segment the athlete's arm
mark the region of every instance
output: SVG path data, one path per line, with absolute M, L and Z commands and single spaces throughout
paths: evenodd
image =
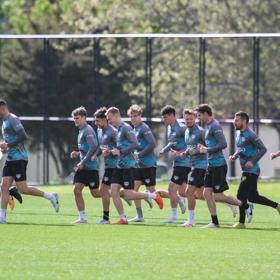
M 252 135 L 251 141 L 256 148 L 257 150 L 255 154 L 254 155 L 251 160 L 253 164 L 256 164 L 263 156 L 267 151 L 267 149 L 261 139 L 254 133 Z
M 19 119 L 14 119 L 11 121 L 11 125 L 14 130 L 16 133 L 15 137 L 12 141 L 7 143 L 8 148 L 10 148 L 14 147 L 18 144 L 25 141 L 27 139 L 27 135 L 24 128 Z
M 91 160 L 91 158 L 97 150 L 98 148 L 98 142 L 96 136 L 92 133 L 88 133 L 90 134 L 86 135 L 86 141 L 89 147 L 89 149 L 87 153 L 81 162 L 81 164 L 84 164 L 87 160 Z
M 139 142 L 138 144 L 137 138 L 133 130 L 129 128 L 124 128 L 127 130 L 125 131 L 127 139 L 130 143 L 130 144 L 127 148 L 123 149 L 120 150 L 120 151 L 122 155 L 126 155 L 132 152 L 139 147 Z
M 217 126 L 213 128 L 213 133 L 215 138 L 217 142 L 217 144 L 213 147 L 208 147 L 207 150 L 208 153 L 216 153 L 214 152 L 220 151 L 226 148 L 227 147 L 227 143 L 221 127 Z
M 146 155 L 152 152 L 156 146 L 156 141 L 154 136 L 151 130 L 147 130 L 143 133 L 143 137 L 148 143 L 147 147 L 138 153 L 138 156 L 141 157 Z

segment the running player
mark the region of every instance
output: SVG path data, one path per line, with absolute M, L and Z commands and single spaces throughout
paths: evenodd
M 137 139 L 139 143 L 139 147 L 135 153 L 134 153 L 137 164 L 135 170 L 134 185 L 134 189 L 137 193 L 143 183 L 147 190 L 151 192 L 155 192 L 156 178 L 156 161 L 157 159 L 153 149 L 156 147 L 156 141 L 154 136 L 150 128 L 146 123 L 142 122 L 142 109 L 137 105 L 132 105 L 128 111 L 128 116 L 130 117 Z M 144 218 L 143 213 L 141 206 L 141 200 L 135 200 L 136 212 L 136 217 L 128 221 L 131 222 L 144 222 Z
M 227 144 L 222 128 L 217 120 L 213 118 L 212 109 L 208 104 L 200 104 L 196 110 L 198 114 L 198 118 L 207 126 L 205 133 L 205 141 L 206 145 L 199 144 L 198 147 L 201 153 L 207 153 L 208 157 L 208 164 L 206 172 L 204 184 L 205 188 L 203 193 L 211 216 L 212 222 L 205 226 L 209 228 L 215 228 L 219 227 L 219 224 L 216 209 L 216 205 L 215 201 L 220 201 L 228 203 L 233 205 L 240 206 L 242 202 L 230 196 L 226 196 L 222 193 L 229 189 L 228 184 L 226 180 L 227 168 L 227 164 L 224 157 L 223 153 L 223 149 L 227 148 Z
M 28 154 L 24 144 L 27 138 L 26 133 L 22 124 L 17 116 L 9 112 L 8 105 L 4 100 L 0 100 L 0 117 L 3 121 L 2 128 L 2 132 L 4 140 L 0 145 L 1 152 L 7 153 L 7 157 L 3 171 L 1 187 L 1 214 L 0 223 L 6 224 L 6 211 L 9 198 L 9 190 L 14 180 L 18 191 L 23 194 L 42 197 L 48 200 L 50 200 L 56 212 L 59 212 L 59 203 L 57 194 L 44 192 L 36 188 L 27 186 L 26 177 L 26 169 L 28 161 Z
M 114 171 L 112 176 L 111 183 L 111 193 L 114 204 L 117 210 L 119 215 L 119 219 L 115 224 L 128 224 L 128 222 L 124 210 L 122 202 L 120 198 L 120 190 L 122 186 L 124 189 L 124 196 L 128 199 L 134 200 L 147 198 L 155 200 L 161 209 L 163 208 L 163 201 L 159 195 L 155 193 L 147 192 L 134 192 L 134 169 L 136 165 L 134 157 L 134 152 L 139 146 L 135 133 L 130 125 L 122 121 L 119 109 L 115 107 L 111 107 L 107 110 L 106 114 L 109 124 L 113 125 L 113 126 L 118 128 L 117 141 L 117 147 L 111 150 L 112 155 L 118 156 L 117 167 Z
M 186 156 L 189 155 L 192 167 L 191 173 L 189 177 L 188 184 L 186 192 L 186 196 L 188 201 L 188 221 L 180 226 L 187 227 L 195 227 L 195 213 L 194 213 L 196 202 L 196 192 L 204 186 L 204 179 L 206 171 L 207 163 L 207 155 L 204 153 L 199 153 L 198 144 L 205 145 L 205 130 L 201 127 L 196 124 L 196 113 L 192 110 L 186 108 L 183 112 L 183 114 L 187 128 L 185 132 L 185 140 L 187 147 L 186 151 L 182 152 L 182 156 Z
M 74 193 L 76 205 L 79 212 L 79 218 L 71 223 L 76 224 L 82 224 L 87 223 L 87 219 L 85 211 L 85 205 L 82 193 L 84 186 L 89 186 L 91 194 L 95 197 L 99 197 L 99 172 L 98 174 L 99 161 L 96 156 L 92 161 L 92 157 L 96 152 L 98 148 L 98 143 L 96 135 L 93 129 L 87 122 L 87 110 L 83 107 L 79 107 L 72 111 L 72 115 L 75 125 L 79 130 L 78 139 L 77 137 L 78 147 L 78 151 L 71 151 L 70 157 L 73 159 L 79 158 L 79 162 L 75 169 L 76 171 L 74 177 Z
M 94 115 L 95 119 L 95 123 L 98 127 L 98 139 L 100 144 L 100 148 L 104 157 L 105 161 L 105 170 L 100 188 L 100 196 L 102 197 L 103 209 L 103 219 L 98 223 L 103 224 L 109 224 L 110 222 L 109 218 L 110 196 L 110 188 L 112 176 L 113 172 L 116 167 L 118 157 L 116 155 L 112 155 L 112 151 L 116 146 L 117 129 L 111 125 L 109 125 L 107 120 L 106 115 L 107 108 L 103 107 L 96 111 Z
M 240 214 L 239 223 L 237 223 L 232 227 L 241 229 L 245 228 L 245 213 L 249 206 L 247 200 L 251 202 L 271 207 L 276 209 L 280 213 L 280 205 L 276 202 L 272 201 L 264 196 L 260 196 L 257 189 L 257 181 L 260 173 L 260 169 L 258 161 L 263 157 L 267 150 L 260 138 L 248 127 L 249 120 L 249 116 L 246 112 L 240 111 L 235 114 L 234 123 L 235 128 L 238 132 L 236 138 L 237 150 L 235 154 L 230 156 L 230 160 L 233 161 L 239 158 L 242 171 L 241 183 L 240 184 L 237 195 L 237 198 L 242 201 L 242 205 L 240 207 Z
M 171 207 L 171 216 L 165 221 L 168 223 L 173 223 L 178 221 L 178 217 L 177 207 L 179 203 L 183 214 L 186 210 L 185 199 L 186 186 L 188 175 L 191 170 L 191 165 L 189 156 L 185 157 L 180 157 L 180 153 L 186 150 L 186 144 L 184 139 L 186 127 L 185 124 L 178 122 L 176 118 L 176 111 L 174 107 L 170 105 L 166 105 L 161 111 L 162 119 L 164 123 L 168 130 L 168 144 L 163 148 L 159 151 L 158 156 L 160 157 L 164 155 L 164 153 L 171 151 L 174 157 L 173 166 L 173 173 L 169 184 L 168 191 Z M 164 192 L 160 191 L 160 195 L 164 196 Z

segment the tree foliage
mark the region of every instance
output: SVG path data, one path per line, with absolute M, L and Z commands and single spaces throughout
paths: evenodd
M 225 0 L 201 1 L 181 0 L 143 1 L 109 0 L 105 1 L 91 0 L 4 0 L 0 7 L 1 23 L 0 28 L 2 32 L 19 34 L 52 33 L 169 33 L 214 33 L 278 32 L 279 20 L 279 4 L 277 0 L 267 1 L 253 0 L 249 1 Z M 91 114 L 101 105 L 112 106 L 119 106 L 124 114 L 130 104 L 136 102 L 145 107 L 145 39 L 102 39 L 98 44 L 92 40 L 50 40 L 48 114 L 62 116 L 69 116 L 73 108 L 82 104 L 86 106 Z M 253 39 L 208 39 L 207 43 L 206 62 L 206 100 L 214 106 L 219 117 L 231 117 L 234 111 L 243 109 L 252 114 L 253 62 Z M 158 116 L 160 108 L 166 103 L 175 104 L 179 111 L 186 107 L 193 107 L 198 103 L 199 39 L 154 39 L 152 60 L 153 116 Z M 1 42 L 1 77 L 0 92 L 11 104 L 14 111 L 22 115 L 43 115 L 44 70 L 43 43 L 39 40 L 11 40 Z M 261 107 L 261 117 L 280 119 L 279 96 L 279 39 L 261 39 L 260 95 Z M 67 126 L 49 125 L 51 154 L 56 161 L 62 177 L 71 169 L 68 159 L 69 150 L 76 144 L 72 128 Z M 29 130 L 32 137 L 32 149 L 39 149 L 41 131 L 34 124 L 30 124 Z M 95 60 L 93 50 L 99 46 L 100 50 L 99 61 Z

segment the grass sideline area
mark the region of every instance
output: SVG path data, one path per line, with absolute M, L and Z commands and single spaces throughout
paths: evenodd
M 280 279 L 280 215 L 273 208 L 255 205 L 253 221 L 246 230 L 231 229 L 231 225 L 238 219 L 233 219 L 226 205 L 218 204 L 219 219 L 222 227 L 218 229 L 205 229 L 199 228 L 210 221 L 205 202 L 197 201 L 196 218 L 197 226 L 193 228 L 181 228 L 172 224 L 162 223 L 170 214 L 169 200 L 165 200 L 165 207 L 163 211 L 159 210 L 156 205 L 150 210 L 144 201 L 143 206 L 146 223 L 125 226 L 111 225 L 94 225 L 93 222 L 100 220 L 102 213 L 101 200 L 92 198 L 87 189 L 83 190 L 86 201 L 86 207 L 89 224 L 75 226 L 69 223 L 78 218 L 71 186 L 56 186 L 40 188 L 46 191 L 55 191 L 59 194 L 61 210 L 57 215 L 48 201 L 43 199 L 25 196 L 22 206 L 17 203 L 14 211 L 8 211 L 8 225 L 0 225 L 1 248 L 0 253 L 0 279 L 143 279 Z M 260 193 L 280 202 L 280 182 L 259 183 Z M 129 207 L 124 203 L 127 216 L 131 218 L 135 216 L 135 207 Z M 113 204 L 111 204 L 111 222 L 115 221 L 117 217 Z M 230 194 L 236 195 L 237 184 L 231 183 Z M 186 215 L 179 214 L 180 222 L 186 221 Z M 157 188 L 166 188 L 167 183 L 160 183 Z

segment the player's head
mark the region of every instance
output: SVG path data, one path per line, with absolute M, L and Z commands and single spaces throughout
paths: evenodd
M 165 105 L 161 110 L 161 114 L 163 123 L 167 126 L 173 124 L 175 122 L 176 118 L 176 112 L 175 108 L 171 105 Z
M 188 128 L 190 128 L 194 127 L 194 126 L 196 122 L 196 112 L 191 109 L 184 109 L 183 112 L 183 116 L 185 120 L 185 124 L 186 124 Z
M 116 127 L 120 125 L 121 121 L 121 117 L 119 109 L 115 107 L 111 107 L 107 109 L 106 114 L 107 119 L 109 124 L 110 124 Z
M 2 119 L 6 117 L 8 112 L 8 106 L 6 101 L 2 99 L 0 99 L 0 118 Z
M 139 105 L 133 104 L 135 105 L 131 105 L 130 108 L 129 108 L 127 113 L 131 120 L 131 123 L 134 125 L 132 126 L 137 126 L 142 120 L 141 121 L 143 111 Z
M 94 114 L 95 119 L 95 123 L 98 127 L 102 129 L 107 127 L 108 125 L 107 117 L 106 116 L 107 109 L 106 107 L 102 107 L 98 109 Z
M 211 118 L 213 114 L 212 112 L 212 108 L 207 104 L 200 104 L 196 109 L 198 119 L 204 123 L 208 123 L 208 122 Z
M 245 129 L 248 125 L 249 121 L 249 115 L 247 113 L 243 111 L 240 111 L 235 114 L 234 123 L 234 125 L 236 130 L 241 130 Z
M 79 107 L 73 110 L 71 115 L 72 115 L 74 122 L 76 127 L 81 128 L 86 124 L 87 112 L 85 108 L 81 106 L 82 107 Z

